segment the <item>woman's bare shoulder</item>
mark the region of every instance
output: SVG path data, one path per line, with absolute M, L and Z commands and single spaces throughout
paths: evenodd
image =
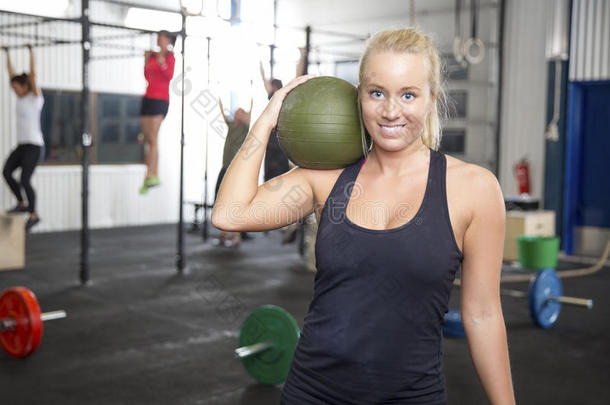
M 323 189 L 327 188 L 330 183 L 331 185 L 331 189 L 334 184 L 343 170 L 342 168 L 338 169 L 321 170 L 313 169 L 308 169 L 299 167 L 294 170 L 301 172 L 300 173 L 309 183 L 314 191 L 317 189 Z
M 488 169 L 478 165 L 470 163 L 464 161 L 448 155 L 446 155 L 447 163 L 447 171 L 448 185 L 454 185 L 465 188 L 480 187 L 487 187 L 498 184 L 496 176 Z
M 344 169 L 344 168 L 323 170 L 309 169 L 299 167 L 293 170 L 299 171 L 309 184 L 313 192 L 315 204 L 317 206 L 323 206 L 331 192 L 338 178 Z

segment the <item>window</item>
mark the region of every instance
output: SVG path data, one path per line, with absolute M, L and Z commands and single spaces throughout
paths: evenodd
M 449 96 L 451 118 L 467 118 L 467 105 L 468 95 L 467 91 L 461 90 L 448 91 L 448 98 Z
M 141 132 L 140 127 L 139 111 L 141 100 L 141 96 L 132 96 L 116 94 L 96 94 L 96 122 L 94 135 L 96 162 L 101 163 L 111 163 L 142 162 L 144 158 L 144 149 L 137 136 Z
M 90 129 L 93 140 L 91 151 L 91 163 L 141 163 L 144 159 L 144 149 L 138 137 L 141 131 L 140 127 L 139 112 L 141 100 L 141 96 L 117 94 L 91 93 L 91 112 Z M 41 116 L 41 126 L 46 146 L 45 151 L 44 161 L 48 163 L 75 164 L 80 163 L 81 149 L 80 143 L 81 139 L 81 96 L 80 92 L 66 92 L 59 90 L 44 89 L 43 93 L 45 101 Z
M 444 153 L 448 153 L 465 154 L 465 129 L 449 129 L 445 128 L 442 132 L 440 151 Z
M 44 162 L 75 163 L 79 161 L 80 152 L 81 110 L 81 94 L 78 92 L 64 92 L 57 90 L 51 90 L 43 89 L 43 95 L 45 101 L 41 115 L 41 126 L 45 143 L 45 149 Z
M 445 54 L 444 57 L 446 65 L 446 68 L 448 79 L 452 81 L 463 80 L 468 80 L 468 64 L 466 63 L 464 64 L 457 62 L 453 54 Z

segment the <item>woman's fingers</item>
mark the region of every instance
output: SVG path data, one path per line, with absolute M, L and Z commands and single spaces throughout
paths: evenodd
M 291 81 L 281 89 L 277 90 L 269 102 L 263 114 L 265 121 L 269 122 L 273 127 L 277 125 L 279 114 L 284 100 L 288 93 L 296 87 L 314 77 L 314 75 L 304 75 L 296 78 Z
M 291 81 L 285 86 L 281 89 L 276 92 L 276 94 L 280 92 L 282 92 L 282 99 L 292 90 L 299 85 L 309 80 L 314 77 L 316 76 L 314 75 L 304 75 L 296 78 Z

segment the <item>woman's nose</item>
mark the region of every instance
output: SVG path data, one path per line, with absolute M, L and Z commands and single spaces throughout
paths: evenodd
M 398 118 L 400 111 L 399 107 L 393 99 L 389 98 L 383 102 L 380 106 L 380 113 L 383 118 L 388 120 L 392 120 Z

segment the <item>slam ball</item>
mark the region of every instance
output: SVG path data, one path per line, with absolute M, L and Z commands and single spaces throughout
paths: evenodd
M 288 158 L 298 166 L 311 169 L 335 169 L 345 167 L 357 161 L 363 154 L 361 136 L 361 129 L 358 110 L 356 88 L 348 82 L 334 77 L 315 77 L 298 86 L 287 95 L 280 111 L 277 127 L 277 134 L 280 146 Z

